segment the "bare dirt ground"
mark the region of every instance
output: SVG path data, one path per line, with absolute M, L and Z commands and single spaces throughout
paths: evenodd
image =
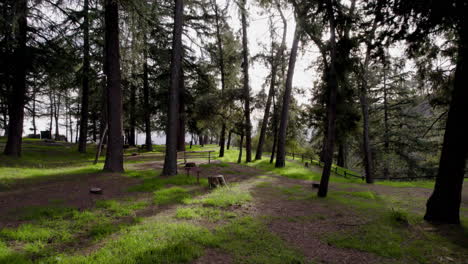
M 298 180 L 267 174 L 263 171 L 250 167 L 230 163 L 228 167 L 218 166 L 212 166 L 201 169 L 200 177 L 206 177 L 219 174 L 224 175 L 229 184 L 238 183 L 248 189 L 253 197 L 253 202 L 244 206 L 230 208 L 237 213 L 266 219 L 269 229 L 302 253 L 310 262 L 317 263 L 385 263 L 390 261 L 373 254 L 350 249 L 337 248 L 326 243 L 323 238 L 326 234 L 348 230 L 364 224 L 363 217 L 344 205 L 316 202 L 309 199 L 295 199 L 282 192 L 280 188 L 293 188 L 299 186 L 310 189 L 311 181 Z M 111 199 L 139 195 L 139 193 L 127 192 L 128 187 L 140 183 L 141 180 L 114 174 L 101 173 L 97 174 L 84 174 L 62 180 L 50 180 L 23 187 L 16 190 L 0 192 L 0 227 L 13 226 L 20 224 L 14 217 L 18 209 L 30 206 L 46 206 L 56 201 L 61 201 L 63 205 L 83 209 L 92 207 L 98 199 Z M 423 203 L 432 190 L 423 188 L 398 188 L 378 185 L 340 184 L 331 183 L 330 189 L 355 191 L 370 190 L 382 195 L 404 197 L 412 201 L 419 201 Z M 199 264 L 206 263 L 233 263 L 233 258 L 229 253 L 214 249 L 207 249 L 206 254 L 193 263 Z M 148 162 L 132 164 L 132 168 L 139 170 L 162 169 L 162 160 Z M 138 213 L 139 216 L 152 216 L 162 213 L 162 210 L 152 207 Z M 105 186 L 103 195 L 94 195 L 89 193 L 89 188 L 95 186 Z M 468 195 L 466 185 L 463 195 L 463 205 L 467 207 Z M 91 248 L 83 248 L 84 253 L 96 249 L 95 245 Z M 210 191 L 205 188 L 204 192 Z

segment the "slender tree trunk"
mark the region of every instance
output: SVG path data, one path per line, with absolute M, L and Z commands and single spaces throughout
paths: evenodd
M 272 164 L 275 159 L 276 150 L 277 146 L 278 136 L 278 127 L 279 111 L 279 107 L 277 103 L 275 103 L 275 95 L 273 95 L 273 116 L 272 125 L 273 139 L 271 153 L 270 160 L 270 164 Z
M 383 89 L 384 109 L 384 152 L 386 156 L 385 156 L 383 173 L 385 179 L 389 179 L 389 164 L 388 160 L 389 148 L 389 126 L 388 105 L 387 90 L 386 73 L 387 75 L 386 69 L 386 65 L 384 65 L 384 73 L 383 71 L 384 77 Z
M 89 0 L 84 0 L 83 13 L 84 17 L 83 26 L 83 57 L 82 80 L 81 102 L 80 121 L 80 134 L 79 138 L 78 151 L 81 153 L 86 153 L 86 147 L 88 131 L 89 103 L 89 81 L 90 59 L 89 25 Z
M 294 74 L 298 50 L 301 31 L 299 24 L 297 24 L 294 36 L 293 45 L 291 51 L 286 82 L 285 91 L 284 91 L 282 108 L 281 117 L 278 134 L 278 142 L 275 167 L 280 168 L 285 166 L 285 155 L 286 135 L 288 123 L 289 115 L 289 107 L 291 99 L 292 89 L 292 85 Z
M 338 152 L 337 165 L 338 166 L 345 168 L 347 167 L 346 164 L 346 151 L 345 142 L 339 142 L 338 148 Z
M 229 150 L 230 148 L 231 142 L 232 130 L 229 130 L 228 137 L 228 139 L 226 149 Z
M 185 92 L 184 73 L 182 67 L 181 69 L 181 78 L 179 84 L 179 120 L 178 129 L 177 150 L 180 151 L 184 151 L 186 150 L 185 145 L 185 123 L 186 119 L 185 104 Z
M 364 163 L 365 171 L 366 183 L 373 183 L 372 166 L 372 156 L 370 147 L 369 130 L 369 112 L 368 107 L 369 109 L 367 94 L 368 87 L 367 86 L 366 80 L 363 80 L 364 83 L 361 86 L 360 102 L 363 119 L 363 141 Z
M 59 140 L 60 133 L 59 128 L 60 107 L 61 101 L 61 94 L 59 93 L 57 94 L 57 98 L 55 101 L 54 108 L 55 128 L 55 140 Z
M 212 0 L 212 5 L 215 12 L 216 35 L 217 41 L 217 45 L 219 61 L 219 66 L 221 77 L 221 88 L 222 94 L 221 96 L 224 100 L 225 80 L 225 74 L 224 55 L 222 39 L 221 34 L 221 26 L 219 16 L 219 12 L 216 0 Z M 226 122 L 223 118 L 219 144 L 220 148 L 219 157 L 224 157 L 225 147 Z
M 107 83 L 107 102 L 108 124 L 108 144 L 104 170 L 112 172 L 123 172 L 123 156 L 122 115 L 122 96 L 121 83 L 120 60 L 119 33 L 118 0 L 105 0 L 105 53 L 106 63 Z
M 33 90 L 32 99 L 32 117 L 33 135 L 36 136 L 37 134 L 36 117 L 37 113 L 36 112 L 36 89 Z
M 135 140 L 136 142 L 136 87 L 132 84 L 130 84 L 130 118 L 129 123 L 130 125 L 129 130 L 128 145 L 130 146 L 134 146 L 136 145 Z
M 177 173 L 177 136 L 179 117 L 179 87 L 182 59 L 182 42 L 183 20 L 183 0 L 175 0 L 174 20 L 173 37 L 171 63 L 171 80 L 168 100 L 169 104 L 168 109 L 168 119 L 166 133 L 166 150 L 164 166 L 162 174 L 167 176 L 176 175 Z
M 243 82 L 244 96 L 244 103 L 245 125 L 246 149 L 246 162 L 252 162 L 251 153 L 251 129 L 252 131 L 250 116 L 250 99 L 249 76 L 249 54 L 248 47 L 247 24 L 247 17 L 246 0 L 241 0 L 241 7 L 242 33 L 243 57 L 243 73 L 244 77 Z
M 53 126 L 54 108 L 54 95 L 52 90 L 51 89 L 49 93 L 50 107 L 50 119 L 49 126 L 50 136 L 52 137 Z
M 333 158 L 335 138 L 336 122 L 337 95 L 338 91 L 338 84 L 336 67 L 337 52 L 335 30 L 335 19 L 333 9 L 333 0 L 327 0 L 327 12 L 329 17 L 330 35 L 330 45 L 331 49 L 330 56 L 330 62 L 327 80 L 328 95 L 327 114 L 326 121 L 327 119 L 327 131 L 324 152 L 324 166 L 318 192 L 318 197 L 326 197 L 328 190 L 328 186 Z
M 255 159 L 260 161 L 262 157 L 263 147 L 266 135 L 266 132 L 268 124 L 271 104 L 272 102 L 272 98 L 274 94 L 277 70 L 277 60 L 272 58 L 272 65 L 270 85 L 270 89 L 268 95 L 261 127 L 258 144 L 257 147 Z
M 243 131 L 240 136 L 239 154 L 237 163 L 240 164 L 242 161 L 243 149 L 244 133 Z
M 435 187 L 433 192 L 427 203 L 426 213 L 424 219 L 429 221 L 447 223 L 460 224 L 460 208 L 466 162 L 468 153 L 468 126 L 459 124 L 465 120 L 468 115 L 468 104 L 465 102 L 468 97 L 468 90 L 466 86 L 468 82 L 468 19 L 465 18 L 459 30 L 458 55 L 455 76 L 454 87 L 451 98 L 446 125 L 444 138 Z
M 148 63 L 147 44 L 146 35 L 145 33 L 144 40 L 144 60 L 143 71 L 144 69 L 143 78 L 143 87 L 144 105 L 145 109 L 144 113 L 145 133 L 146 138 L 145 139 L 145 146 L 147 151 L 151 151 L 153 150 L 151 137 L 151 113 L 150 108 L 151 110 L 149 99 L 150 95 L 149 86 L 149 76 Z
M 7 142 L 3 153 L 8 156 L 17 157 L 21 157 L 24 113 L 24 108 L 26 100 L 27 86 L 26 82 L 27 68 L 30 63 L 26 55 L 27 33 L 27 17 L 28 13 L 27 0 L 18 0 L 14 3 L 15 11 L 15 20 L 14 22 L 16 27 L 15 36 L 14 63 L 14 73 L 13 90 L 11 94 L 9 108 L 9 117 Z

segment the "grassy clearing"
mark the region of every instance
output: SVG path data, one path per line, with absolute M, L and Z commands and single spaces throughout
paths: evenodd
M 448 238 L 436 232 L 424 230 L 424 223 L 420 222 L 420 218 L 411 215 L 404 211 L 387 211 L 379 214 L 380 215 L 368 223 L 352 231 L 336 233 L 329 235 L 326 240 L 331 244 L 338 247 L 351 248 L 373 253 L 381 256 L 401 260 L 407 263 L 432 263 L 435 259 L 439 262 L 456 262 L 460 260 L 466 259 L 466 248 L 459 243 L 455 243 Z M 452 233 L 450 237 L 459 237 L 464 235 Z M 464 240 L 466 244 L 466 236 Z
M 154 192 L 154 203 L 159 205 L 163 205 L 176 203 L 180 203 L 190 198 L 191 196 L 188 190 L 181 187 L 172 187 L 160 190 Z
M 246 203 L 252 200 L 252 197 L 248 191 L 242 189 L 238 186 L 234 185 L 234 186 L 218 188 L 201 198 L 197 199 L 191 199 L 185 202 L 189 204 L 200 204 L 208 206 L 220 207 L 223 208 L 228 207 L 234 205 L 241 205 Z

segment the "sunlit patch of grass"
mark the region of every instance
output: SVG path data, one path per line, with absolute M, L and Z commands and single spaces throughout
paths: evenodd
M 168 188 L 160 190 L 154 192 L 154 202 L 159 205 L 164 205 L 174 203 L 180 203 L 187 199 L 191 196 L 188 190 L 181 187 L 170 187 L 172 188 Z
M 202 255 L 206 246 L 214 246 L 214 237 L 207 229 L 186 223 L 171 223 L 155 221 L 140 225 L 131 227 L 123 231 L 117 239 L 110 241 L 106 245 L 95 252 L 87 256 L 83 255 L 75 256 L 62 256 L 62 262 L 71 264 L 76 263 L 99 264 L 103 263 L 128 264 L 153 263 L 186 263 Z
M 216 222 L 225 219 L 235 218 L 236 214 L 232 212 L 223 211 L 217 208 L 205 207 L 186 207 L 184 208 L 179 208 L 177 209 L 175 217 L 179 219 L 200 219 L 202 218 L 208 221 L 212 222 Z
M 435 184 L 435 181 L 421 180 L 417 180 L 419 181 L 379 181 L 375 182 L 375 184 L 388 186 L 402 188 L 416 188 L 416 187 L 420 188 L 424 188 L 433 189 Z
M 252 200 L 252 197 L 248 191 L 242 190 L 237 186 L 233 186 L 229 187 L 221 187 L 216 189 L 212 192 L 208 194 L 204 197 L 200 199 L 192 199 L 186 202 L 191 203 L 199 203 L 205 205 L 219 207 L 226 207 L 234 205 L 241 205 L 248 202 Z
M 290 247 L 282 240 L 277 236 L 271 233 L 261 221 L 248 217 L 233 220 L 230 224 L 218 228 L 215 233 L 217 238 L 219 247 L 233 254 L 237 262 L 242 263 L 265 263 L 272 264 L 295 263 L 305 263 L 302 255 Z
M 0 237 L 9 240 L 15 240 L 27 242 L 40 241 L 46 241 L 55 237 L 59 235 L 53 230 L 49 228 L 40 227 L 36 225 L 28 224 L 24 224 L 17 228 L 5 228 L 0 231 Z

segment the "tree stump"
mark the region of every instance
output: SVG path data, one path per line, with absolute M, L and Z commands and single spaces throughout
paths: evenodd
M 216 188 L 221 186 L 225 186 L 227 185 L 223 175 L 215 175 L 217 176 L 212 176 L 208 177 L 208 181 L 210 189 L 211 188 Z
M 312 183 L 312 187 L 315 188 L 319 188 L 320 187 L 320 183 Z
M 305 162 L 305 167 L 308 168 L 309 168 L 309 163 L 307 162 Z
M 90 193 L 93 194 L 102 194 L 103 192 L 104 191 L 100 188 L 96 187 L 92 187 L 91 189 L 90 187 Z

